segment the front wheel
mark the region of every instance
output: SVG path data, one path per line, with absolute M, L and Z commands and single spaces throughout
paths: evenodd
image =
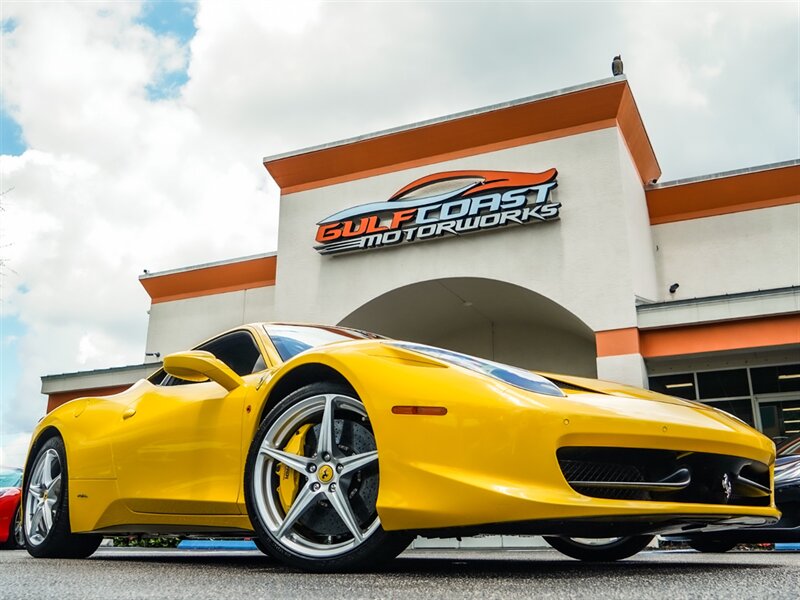
M 99 547 L 103 536 L 88 534 L 72 534 L 70 526 L 68 496 L 68 480 L 66 454 L 63 441 L 57 436 L 46 441 L 38 451 L 33 461 L 29 476 L 25 478 L 22 498 L 23 514 L 22 527 L 26 548 L 31 555 L 38 558 L 84 558 L 90 556 Z
M 639 536 L 633 536 L 610 538 L 580 538 L 544 536 L 545 541 L 555 549 L 566 555 L 579 560 L 594 562 L 616 561 L 631 557 L 645 548 L 652 540 L 654 536 L 650 535 L 643 535 Z
M 379 476 L 377 445 L 366 410 L 352 389 L 334 383 L 314 383 L 297 390 L 279 402 L 268 414 L 252 442 L 245 469 L 245 496 L 251 523 L 270 556 L 292 566 L 315 572 L 368 570 L 398 555 L 410 542 L 410 536 L 383 530 L 376 508 Z
M 24 525 L 22 511 L 22 507 L 21 502 L 17 509 L 14 522 L 14 536 L 15 542 L 18 548 L 24 548 L 25 546 Z
M 10 522 L 7 540 L 0 545 L 0 549 L 8 549 L 10 550 L 24 548 L 24 538 L 21 534 L 21 527 L 20 523 L 21 515 L 21 507 L 18 505 Z
M 262 542 L 260 538 L 254 537 L 252 540 L 258 550 L 263 554 L 269 557 L 269 550 L 267 546 Z

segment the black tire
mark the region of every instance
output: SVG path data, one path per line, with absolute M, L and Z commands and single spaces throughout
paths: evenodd
M 23 548 L 25 546 L 20 544 L 17 535 L 17 526 L 20 515 L 20 505 L 18 505 L 11 520 L 10 520 L 7 540 L 0 545 L 0 549 L 6 549 L 11 550 Z
M 25 545 L 30 555 L 39 558 L 86 558 L 95 552 L 102 540 L 102 536 L 93 534 L 73 534 L 71 530 L 69 516 L 68 477 L 66 454 L 63 440 L 56 436 L 43 443 L 28 466 L 23 487 L 22 503 L 24 516 L 23 523 L 23 531 L 25 538 Z M 28 511 L 35 507 L 36 497 L 32 498 L 32 482 L 36 476 L 38 467 L 48 451 L 53 451 L 58 458 L 59 463 L 60 489 L 52 511 L 52 524 L 46 532 L 30 527 L 36 514 L 27 515 Z
M 329 382 L 321 382 L 308 385 L 290 394 L 275 405 L 264 420 L 251 445 L 246 464 L 244 485 L 246 505 L 251 522 L 268 555 L 290 566 L 313 572 L 348 572 L 372 570 L 395 557 L 409 545 L 412 536 L 404 533 L 385 531 L 380 525 L 374 503 L 377 493 L 377 458 L 372 449 L 364 450 L 364 439 L 374 447 L 374 436 L 362 405 L 353 390 L 347 386 Z M 306 442 L 318 450 L 322 447 L 321 422 L 328 406 L 326 398 L 321 409 L 314 408 L 322 397 L 331 397 L 331 447 L 338 456 L 323 463 L 321 456 L 305 447 L 300 458 L 320 462 L 315 476 L 308 471 L 298 477 L 299 489 L 290 506 L 294 507 L 303 493 L 308 500 L 281 537 L 279 534 L 291 509 L 277 508 L 275 466 L 282 464 L 278 459 L 263 455 L 262 446 L 268 436 L 278 435 L 266 447 L 281 449 L 285 447 L 285 440 L 296 434 L 301 422 L 311 424 L 315 442 Z M 347 531 L 346 522 L 340 515 L 326 489 L 335 487 L 329 483 L 338 484 L 337 492 L 345 500 L 362 540 Z M 337 461 L 355 457 L 356 453 L 360 456 L 374 455 L 370 465 L 348 469 Z M 342 438 L 347 422 L 353 455 L 347 456 Z M 340 482 L 338 471 L 328 467 L 332 480 L 322 478 L 328 464 L 343 468 Z M 360 406 L 364 416 L 358 419 L 347 409 Z M 360 504 L 358 512 L 350 501 L 357 498 Z M 362 447 L 357 452 L 355 440 L 356 432 Z M 357 512 L 369 517 L 359 519 Z M 339 409 L 334 409 L 334 402 L 339 402 Z M 340 528 L 338 532 L 330 533 L 334 527 Z M 284 523 L 276 523 L 278 516 Z
M 579 538 L 544 536 L 545 541 L 558 551 L 568 556 L 579 560 L 593 562 L 607 562 L 620 560 L 628 558 L 643 550 L 652 540 L 654 536 L 649 535 L 623 537 L 612 539 L 606 543 L 591 543 L 581 542 Z
M 268 547 L 262 542 L 260 538 L 256 537 L 253 537 L 252 540 L 256 546 L 259 551 L 266 556 L 270 556 Z
M 699 552 L 706 553 L 724 553 L 734 548 L 738 543 L 734 541 L 728 541 L 716 539 L 710 539 L 696 538 L 688 541 L 688 545 L 693 549 Z

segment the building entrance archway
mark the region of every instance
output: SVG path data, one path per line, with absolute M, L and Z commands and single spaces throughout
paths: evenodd
M 595 335 L 593 331 L 575 315 L 550 299 L 521 286 L 486 278 L 460 277 L 437 279 L 416 283 L 392 290 L 364 304 L 340 321 L 340 325 L 372 331 L 390 337 L 434 345 L 530 369 L 593 377 L 597 375 Z

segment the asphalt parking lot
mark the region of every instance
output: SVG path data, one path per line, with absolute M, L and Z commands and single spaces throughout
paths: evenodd
M 596 598 L 798 598 L 800 587 L 800 553 L 758 552 L 734 552 L 712 555 L 686 551 L 647 551 L 620 563 L 587 564 L 567 559 L 552 550 L 518 551 L 408 551 L 380 573 L 349 575 L 315 575 L 290 570 L 255 552 L 166 550 L 117 548 L 102 548 L 88 560 L 34 560 L 24 551 L 0 551 L 0 599 L 168 598 L 305 598 L 345 599 L 360 598 Z

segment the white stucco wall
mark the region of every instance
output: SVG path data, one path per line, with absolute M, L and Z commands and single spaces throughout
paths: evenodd
M 526 323 L 506 323 L 493 327 L 487 323 L 481 327 L 459 331 L 432 341 L 434 345 L 457 350 L 466 353 L 491 358 L 497 361 L 534 370 L 569 374 L 588 377 L 597 377 L 594 345 L 582 338 L 557 329 L 544 326 L 536 326 Z
M 800 204 L 787 205 L 657 225 L 652 228 L 654 241 L 657 247 L 656 260 L 661 300 L 693 298 L 794 286 L 800 285 Z M 667 288 L 676 281 L 680 286 L 674 295 L 668 293 Z
M 249 322 L 270 320 L 274 319 L 275 286 L 269 286 L 153 304 L 150 309 L 146 347 L 146 353 L 159 352 L 162 358 L 169 353 L 187 349 L 212 336 L 225 330 Z
M 402 285 L 445 277 L 473 276 L 507 281 L 538 292 L 568 309 L 595 331 L 636 326 L 635 295 L 652 292 L 654 274 L 647 274 L 648 260 L 631 256 L 649 243 L 632 237 L 631 231 L 646 213 L 641 185 L 634 182 L 635 171 L 616 127 L 474 156 L 283 196 L 279 229 L 276 313 L 279 319 L 336 322 L 366 302 Z M 537 172 L 557 167 L 559 186 L 553 197 L 563 204 L 560 221 L 505 228 L 493 231 L 341 256 L 323 257 L 313 249 L 317 221 L 339 210 L 372 201 L 383 200 L 414 179 L 440 171 L 463 169 L 488 169 Z
M 634 295 L 644 301 L 657 299 L 659 295 L 658 281 L 655 263 L 655 244 L 653 239 L 644 188 L 639 174 L 636 170 L 628 148 L 620 132 L 618 130 L 618 139 L 619 161 L 624 211 L 622 215 L 625 220 L 628 241 L 631 283 Z

